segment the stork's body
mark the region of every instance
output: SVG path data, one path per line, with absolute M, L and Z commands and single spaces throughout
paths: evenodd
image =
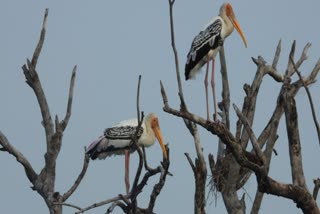
M 208 25 L 194 38 L 189 52 L 187 56 L 187 61 L 185 67 L 185 76 L 186 80 L 193 78 L 203 65 L 207 63 L 205 79 L 204 83 L 205 85 L 206 98 L 207 114 L 207 118 L 209 121 L 208 88 L 207 90 L 208 82 L 208 77 L 209 61 L 212 60 L 212 74 L 211 83 L 213 95 L 214 102 L 215 116 L 215 121 L 217 121 L 216 102 L 215 90 L 214 75 L 214 62 L 216 55 L 219 51 L 224 42 L 224 39 L 230 35 L 233 31 L 235 27 L 236 28 L 244 42 L 245 46 L 247 47 L 246 40 L 242 32 L 239 24 L 235 17 L 232 7 L 230 3 L 224 3 L 220 9 L 219 16 L 210 21 Z
M 125 154 L 125 167 L 126 171 L 125 175 L 126 189 L 127 193 L 129 190 L 129 154 L 134 151 L 132 144 L 132 138 L 136 132 L 138 127 L 138 121 L 139 120 L 135 119 L 128 120 L 122 121 L 116 125 L 109 128 L 105 129 L 104 134 L 90 144 L 86 152 L 93 160 L 98 159 L 104 159 L 109 156 L 114 155 L 121 155 Z M 143 145 L 147 147 L 152 146 L 157 138 L 160 145 L 164 156 L 167 160 L 167 155 L 159 125 L 158 118 L 154 113 L 149 113 L 142 124 L 137 134 L 137 141 L 138 145 Z

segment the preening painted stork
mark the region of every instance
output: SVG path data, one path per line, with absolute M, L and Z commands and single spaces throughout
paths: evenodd
M 104 134 L 90 144 L 86 152 L 92 160 L 99 159 L 104 159 L 109 156 L 114 155 L 121 155 L 125 154 L 125 176 L 126 190 L 128 194 L 130 186 L 129 181 L 129 158 L 130 152 L 134 151 L 132 147 L 132 139 L 138 127 L 138 121 L 139 120 L 135 119 L 128 120 L 122 121 L 116 125 L 110 128 L 105 129 Z M 157 139 L 161 147 L 164 156 L 167 160 L 167 154 L 160 129 L 157 115 L 153 113 L 149 113 L 146 117 L 139 130 L 137 135 L 138 141 L 137 140 L 138 145 L 143 145 L 147 147 L 153 145 L 156 139 Z
M 215 91 L 214 74 L 214 65 L 215 57 L 218 52 L 223 44 L 225 38 L 229 36 L 233 31 L 235 27 L 244 42 L 245 47 L 247 47 L 247 42 L 233 11 L 233 9 L 230 3 L 224 3 L 220 9 L 219 16 L 210 21 L 210 23 L 194 38 L 189 52 L 187 56 L 187 61 L 185 67 L 185 76 L 186 80 L 192 79 L 205 63 L 207 63 L 206 69 L 205 82 L 204 80 L 206 96 L 207 120 L 210 119 L 209 115 L 208 92 L 208 77 L 209 61 L 212 60 L 212 73 L 211 84 L 213 96 L 214 104 L 215 117 L 214 121 L 218 121 L 217 116 L 217 108 Z

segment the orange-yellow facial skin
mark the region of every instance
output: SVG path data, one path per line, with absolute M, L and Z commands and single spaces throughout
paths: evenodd
M 168 159 L 167 153 L 164 142 L 162 136 L 160 129 L 159 122 L 158 123 L 158 118 L 153 118 L 151 124 L 151 126 L 154 131 L 156 138 L 157 138 L 162 150 L 163 154 L 166 160 L 167 159 Z
M 227 3 L 225 7 L 226 7 L 226 14 L 230 19 L 232 23 L 240 35 L 243 41 L 246 48 L 247 48 L 247 42 L 245 37 L 242 31 L 239 23 L 236 18 L 231 5 L 230 3 Z
M 226 13 L 228 17 L 233 16 L 234 16 L 233 9 L 230 3 L 227 3 L 226 6 Z

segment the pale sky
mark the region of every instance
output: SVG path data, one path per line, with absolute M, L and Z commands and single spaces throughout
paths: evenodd
M 44 165 L 45 139 L 39 108 L 32 89 L 26 84 L 21 67 L 32 55 L 39 38 L 45 8 L 49 8 L 46 38 L 37 68 L 53 115 L 58 114 L 61 119 L 65 114 L 70 77 L 73 66 L 78 65 L 72 114 L 69 124 L 64 134 L 63 145 L 57 163 L 56 191 L 63 193 L 73 184 L 81 169 L 83 162 L 84 148 L 107 127 L 121 120 L 136 117 L 136 91 L 138 75 L 142 75 L 140 107 L 145 113 L 154 112 L 158 114 L 161 128 L 165 142 L 169 143 L 171 159 L 170 171 L 175 176 L 169 177 L 157 201 L 155 209 L 155 213 L 193 213 L 194 182 L 193 173 L 183 153 L 188 152 L 192 158 L 196 156 L 192 138 L 181 120 L 162 111 L 163 106 L 160 91 L 159 80 L 163 81 L 171 107 L 179 108 L 173 53 L 171 48 L 168 6 L 168 0 L 158 1 L 90 1 L 78 0 L 36 1 L 0 0 L 0 24 L 2 31 L 0 42 L 0 57 L 3 61 L 1 70 L 0 87 L 1 110 L 0 115 L 0 130 L 6 135 L 10 142 L 26 156 L 38 173 Z M 233 7 L 248 42 L 248 49 L 245 48 L 239 35 L 234 32 L 225 42 L 225 47 L 231 96 L 231 102 L 241 107 L 244 95 L 242 88 L 244 83 L 251 83 L 257 68 L 250 58 L 260 55 L 271 64 L 278 41 L 282 38 L 282 51 L 278 67 L 279 72 L 284 73 L 288 60 L 288 55 L 293 40 L 297 41 L 296 60 L 307 41 L 312 43 L 309 53 L 309 58 L 300 69 L 303 74 L 309 74 L 320 56 L 319 0 L 241 1 L 230 1 Z M 223 1 L 202 1 L 176 0 L 174 12 L 176 39 L 185 96 L 189 110 L 205 118 L 205 95 L 203 87 L 204 71 L 195 80 L 185 82 L 183 73 L 186 56 L 193 38 L 208 22 L 212 17 L 216 16 Z M 47 208 L 43 199 L 35 192 L 30 189 L 30 184 L 23 169 L 11 155 L 1 152 L 0 157 L 1 180 L 0 185 L 0 213 L 48 213 Z M 113 197 L 125 192 L 124 178 L 124 156 L 119 156 L 100 161 L 92 161 L 85 177 L 77 190 L 67 202 L 82 207 Z M 306 92 L 301 89 L 296 98 L 299 111 L 299 123 L 305 174 L 309 190 L 313 190 L 313 179 L 320 177 L 319 160 L 319 147 Z M 253 128 L 258 136 L 272 114 L 281 85 L 266 77 L 261 86 Z M 286 130 L 282 117 L 276 149 L 279 155 L 272 158 L 270 177 L 285 183 L 291 182 L 291 177 Z M 260 213 L 270 213 L 270 208 L 282 213 L 301 213 L 292 201 L 274 196 L 265 195 Z M 201 141 L 206 157 L 210 153 L 216 155 L 218 138 L 199 127 Z M 253 177 L 245 186 L 247 212 L 250 212 L 256 189 L 256 179 Z M 159 144 L 155 145 L 147 150 L 150 165 L 157 166 L 162 158 Z M 206 213 L 227 213 L 220 195 L 216 207 L 212 198 L 207 202 Z M 149 185 L 139 197 L 139 205 L 144 208 L 149 198 L 151 189 L 158 179 L 149 180 Z M 320 89 L 319 82 L 310 87 L 319 116 L 320 99 L 317 93 Z M 133 154 L 131 164 L 131 181 L 138 162 L 137 154 Z M 216 82 L 218 100 L 221 100 L 221 76 L 217 73 Z M 231 108 L 231 127 L 234 134 L 237 119 Z M 104 213 L 109 206 L 105 206 L 86 213 Z M 75 213 L 75 209 L 64 207 L 64 213 Z M 219 72 L 219 59 L 215 68 Z M 122 213 L 118 208 L 113 213 Z M 239 191 L 240 198 L 243 191 Z

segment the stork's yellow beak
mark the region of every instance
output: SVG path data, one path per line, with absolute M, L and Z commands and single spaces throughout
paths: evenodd
M 162 132 L 161 134 L 160 127 L 158 122 L 157 120 L 153 127 L 154 132 L 157 139 L 161 147 L 163 154 L 166 160 L 167 159 L 168 159 L 167 153 L 164 142 L 162 136 Z
M 231 17 L 230 18 L 230 19 L 232 23 L 240 35 L 243 41 L 246 48 L 247 48 L 247 42 L 245 37 L 242 31 L 239 23 L 235 17 L 233 16 Z

